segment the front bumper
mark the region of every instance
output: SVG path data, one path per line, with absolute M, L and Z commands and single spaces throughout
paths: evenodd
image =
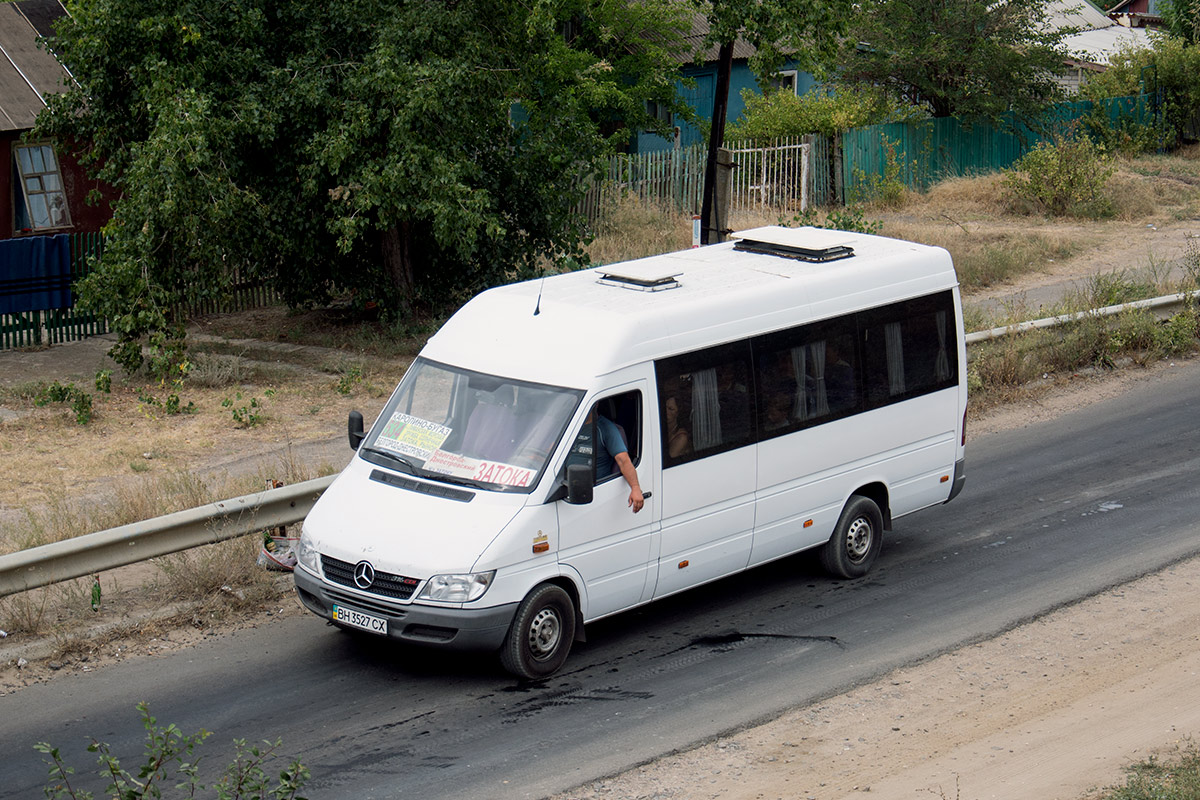
M 517 608 L 516 603 L 481 609 L 448 608 L 419 605 L 398 605 L 385 600 L 357 596 L 338 587 L 330 587 L 300 566 L 293 570 L 297 595 L 304 606 L 319 616 L 331 621 L 334 603 L 387 619 L 388 637 L 410 643 L 443 647 L 458 650 L 498 650 L 502 644 Z

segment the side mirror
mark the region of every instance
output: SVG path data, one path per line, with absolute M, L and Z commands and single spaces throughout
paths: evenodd
M 567 489 L 567 502 L 574 505 L 590 504 L 593 499 L 593 472 L 590 465 L 582 464 L 575 464 L 567 467 L 566 473 Z
M 364 430 L 364 422 L 363 415 L 358 411 L 350 411 L 348 419 L 348 438 L 351 449 L 356 451 L 365 437 Z

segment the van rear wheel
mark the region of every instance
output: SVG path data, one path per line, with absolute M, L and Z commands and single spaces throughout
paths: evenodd
M 862 495 L 852 495 L 840 516 L 833 535 L 820 552 L 821 564 L 835 576 L 847 579 L 862 577 L 869 572 L 881 548 L 883 527 L 881 511 L 874 501 Z
M 519 605 L 500 652 L 501 663 L 507 671 L 519 677 L 533 680 L 548 677 L 559 669 L 566 660 L 575 635 L 575 610 L 570 596 L 562 588 L 545 582 L 534 588 Z

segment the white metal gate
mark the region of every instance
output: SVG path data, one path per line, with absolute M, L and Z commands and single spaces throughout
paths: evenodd
M 731 190 L 730 210 L 764 210 L 768 208 L 797 213 L 806 210 L 808 206 L 809 143 L 768 147 L 732 149 L 734 161 Z

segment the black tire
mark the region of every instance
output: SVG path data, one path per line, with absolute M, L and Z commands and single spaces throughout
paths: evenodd
M 823 567 L 836 577 L 850 579 L 862 577 L 869 572 L 881 548 L 883 528 L 882 515 L 879 508 L 872 499 L 860 495 L 852 495 L 841 514 L 832 536 L 819 553 Z
M 575 635 L 575 610 L 570 596 L 561 588 L 553 584 L 545 583 L 534 588 L 524 599 L 518 608 L 500 651 L 501 662 L 505 669 L 518 677 L 534 680 L 550 676 L 560 668 L 568 656 Z

